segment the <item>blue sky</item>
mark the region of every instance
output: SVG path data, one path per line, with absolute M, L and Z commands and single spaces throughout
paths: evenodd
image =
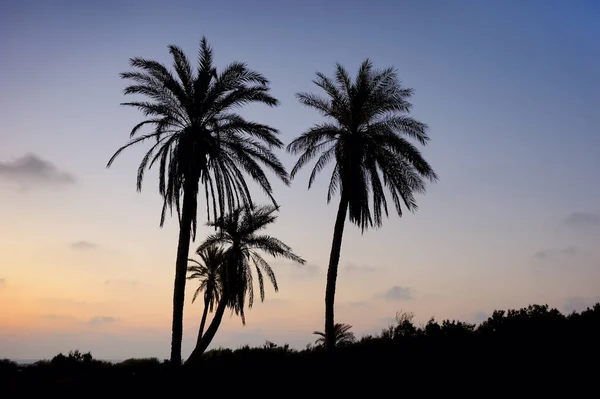
M 39 358 L 78 347 L 105 358 L 168 355 L 172 279 L 177 233 L 174 220 L 159 228 L 160 201 L 154 173 L 149 174 L 142 193 L 135 193 L 135 172 L 144 147 L 127 152 L 108 170 L 104 167 L 111 154 L 126 141 L 129 131 L 142 115 L 119 105 L 125 99 L 118 73 L 128 70 L 128 58 L 140 55 L 170 64 L 166 45 L 179 44 L 193 59 L 204 34 L 214 49 L 218 66 L 238 59 L 267 75 L 282 106 L 275 109 L 254 107 L 243 110 L 247 116 L 279 128 L 285 144 L 319 120 L 319 115 L 298 105 L 293 93 L 317 90 L 311 82 L 317 70 L 329 74 L 337 61 L 354 73 L 362 60 L 369 56 L 377 67 L 395 66 L 404 84 L 415 89 L 413 115 L 429 125 L 432 142 L 422 151 L 441 178 L 419 200 L 419 212 L 389 219 L 380 230 L 364 233 L 349 225 L 343 243 L 337 307 L 338 320 L 352 324 L 357 334 L 379 330 L 398 309 L 413 310 L 422 321 L 432 316 L 472 320 L 495 309 L 545 302 L 564 310 L 584 306 L 599 297 L 600 257 L 597 246 L 600 229 L 600 115 L 597 98 L 600 87 L 600 7 L 595 1 L 429 1 L 318 2 L 264 1 L 181 2 L 9 1 L 0 2 L 0 119 L 0 190 L 4 205 L 0 210 L 0 357 Z M 227 319 L 214 345 L 260 344 L 266 339 L 303 346 L 312 340 L 311 332 L 322 327 L 325 272 L 336 208 L 326 204 L 326 174 L 307 192 L 307 173 L 301 173 L 290 188 L 275 184 L 277 200 L 283 205 L 279 222 L 270 230 L 308 260 L 307 268 L 275 261 L 282 291 L 251 310 L 244 329 L 237 318 Z M 187 301 L 184 350 L 190 350 L 202 308 Z M 291 169 L 294 158 L 280 151 L 281 160 Z

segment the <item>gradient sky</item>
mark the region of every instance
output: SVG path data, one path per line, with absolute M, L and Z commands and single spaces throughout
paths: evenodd
M 441 178 L 419 200 L 419 212 L 386 220 L 383 228 L 361 234 L 356 227 L 347 225 L 341 256 L 336 311 L 337 321 L 352 324 L 357 335 L 376 332 L 388 325 L 398 309 L 413 311 L 419 320 L 453 318 L 477 322 L 495 309 L 518 308 L 533 303 L 547 303 L 564 311 L 579 310 L 600 298 L 600 115 L 598 97 L 600 90 L 600 5 L 595 1 L 285 1 L 160 2 L 156 1 L 0 1 L 0 281 L 0 358 L 39 359 L 77 348 L 104 359 L 168 355 L 177 228 L 174 218 L 159 229 L 160 201 L 154 170 L 149 173 L 141 194 L 135 191 L 135 170 L 146 147 L 125 152 L 109 170 L 104 165 L 115 150 L 127 140 L 130 128 L 142 117 L 136 110 L 118 106 L 125 98 L 119 73 L 128 70 L 128 57 L 141 56 L 170 63 L 167 44 L 178 44 L 194 59 L 201 36 L 207 35 L 219 66 L 238 59 L 267 75 L 282 105 L 275 109 L 252 107 L 245 115 L 280 129 L 285 144 L 320 119 L 317 113 L 299 106 L 293 93 L 317 90 L 311 82 L 316 70 L 331 74 L 337 60 L 354 73 L 363 59 L 370 56 L 377 67 L 395 66 L 404 84 L 414 88 L 414 116 L 430 125 L 431 144 L 422 150 Z M 268 300 L 249 311 L 245 328 L 238 318 L 226 316 L 212 346 L 287 342 L 299 348 L 314 340 L 311 332 L 323 326 L 325 275 L 337 203 L 326 205 L 326 174 L 307 192 L 307 173 L 301 173 L 289 188 L 276 183 L 275 193 L 282 206 L 279 220 L 270 230 L 309 262 L 303 267 L 286 262 L 272 262 L 280 282 L 280 293 L 267 292 Z M 184 357 L 191 351 L 203 306 L 186 301 Z M 280 151 L 283 162 L 291 169 L 294 159 Z M 209 231 L 203 227 L 199 239 Z

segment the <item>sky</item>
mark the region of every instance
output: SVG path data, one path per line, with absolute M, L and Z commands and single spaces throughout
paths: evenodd
M 161 204 L 155 170 L 148 172 L 141 194 L 135 188 L 137 166 L 147 146 L 125 151 L 109 170 L 104 165 L 142 116 L 137 110 L 121 106 L 125 84 L 118 73 L 129 70 L 128 58 L 139 56 L 171 64 L 166 45 L 177 44 L 194 60 L 203 34 L 214 49 L 218 68 L 238 60 L 266 75 L 281 106 L 274 108 L 253 106 L 243 111 L 247 117 L 277 127 L 285 144 L 322 119 L 316 112 L 302 107 L 294 98 L 294 93 L 319 89 L 311 82 L 316 71 L 331 74 L 337 61 L 353 73 L 367 56 L 377 68 L 395 67 L 404 85 L 415 89 L 412 116 L 428 124 L 431 143 L 421 151 L 440 177 L 418 200 L 419 210 L 399 217 L 392 213 L 381 228 L 364 232 L 347 223 L 342 249 L 336 301 L 336 321 L 351 324 L 356 335 L 376 333 L 391 323 L 397 310 L 414 312 L 419 323 L 431 318 L 480 322 L 497 309 L 520 308 L 534 303 L 547 304 L 569 313 L 600 300 L 600 117 L 597 94 L 600 90 L 600 5 L 594 1 L 432 1 L 174 1 L 2 1 L 0 10 L 0 358 L 41 359 L 74 349 L 92 352 L 94 358 L 169 357 L 173 277 L 178 231 L 176 218 L 159 227 Z M 267 290 L 267 299 L 247 312 L 247 325 L 227 313 L 211 347 L 263 344 L 267 340 L 300 348 L 315 340 L 312 331 L 323 329 L 325 278 L 337 203 L 326 203 L 326 173 L 307 191 L 308 173 L 302 171 L 288 188 L 274 181 L 276 199 L 283 207 L 269 233 L 283 240 L 308 262 L 303 266 L 276 259 L 272 262 L 281 290 Z M 193 349 L 202 310 L 201 303 L 191 303 L 195 283 L 188 284 L 185 313 L 183 356 Z M 290 170 L 295 159 L 282 150 L 277 153 Z M 210 230 L 201 225 L 193 250 Z M 207 220 L 201 202 L 199 220 Z

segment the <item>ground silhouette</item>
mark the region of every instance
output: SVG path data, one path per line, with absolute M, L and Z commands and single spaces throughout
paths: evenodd
M 168 387 L 180 389 L 182 393 L 200 390 L 199 394 L 225 392 L 229 395 L 247 394 L 258 388 L 262 397 L 329 393 L 363 395 L 370 397 L 381 394 L 398 396 L 409 393 L 484 396 L 492 396 L 500 393 L 521 394 L 562 393 L 574 396 L 594 383 L 597 373 L 596 361 L 600 352 L 600 303 L 579 313 L 564 314 L 545 305 L 533 305 L 517 310 L 497 311 L 479 325 L 454 320 L 430 321 L 423 325 L 415 325 L 409 313 L 398 313 L 397 322 L 376 335 L 364 337 L 341 346 L 332 355 L 320 347 L 311 345 L 300 351 L 270 342 L 255 348 L 246 346 L 236 349 L 217 349 L 206 352 L 196 365 L 173 368 L 169 363 L 155 358 L 131 359 L 115 364 L 93 359 L 91 354 L 75 351 L 67 355 L 59 354 L 51 360 L 24 366 L 5 360 L 0 362 L 0 381 L 5 392 L 27 393 L 37 391 L 70 393 L 92 391 L 96 394 L 157 394 Z

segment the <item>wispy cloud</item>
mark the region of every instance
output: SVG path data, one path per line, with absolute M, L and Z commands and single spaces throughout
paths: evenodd
M 70 248 L 74 250 L 83 251 L 91 250 L 94 249 L 98 248 L 98 245 L 94 243 L 88 241 L 82 240 L 78 241 L 77 241 L 70 244 Z
M 84 325 L 96 325 L 109 324 L 114 323 L 119 321 L 119 319 L 115 317 L 105 316 L 100 316 L 92 317 L 88 319 L 84 319 L 75 316 L 71 314 L 50 313 L 41 315 L 41 317 L 44 319 L 56 321 L 68 321 Z
M 581 228 L 600 227 L 600 213 L 586 212 L 573 212 L 566 217 L 563 221 L 564 225 L 574 228 Z
M 562 248 L 554 248 L 541 250 L 537 252 L 532 256 L 537 259 L 543 261 L 548 260 L 564 258 L 571 258 L 577 256 L 581 251 L 579 247 L 571 245 L 573 246 L 569 246 Z
M 384 300 L 393 302 L 400 301 L 404 301 L 413 299 L 412 291 L 410 288 L 406 287 L 397 286 L 393 286 L 381 295 Z
M 6 280 L 7 282 L 6 278 L 0 278 L 0 289 L 4 288 L 6 284 Z
M 33 186 L 61 186 L 74 184 L 76 180 L 72 174 L 59 169 L 51 162 L 43 159 L 35 154 L 26 154 L 13 160 L 5 161 L 0 161 L 0 178 L 18 183 L 23 188 L 29 188 Z
M 93 317 L 89 319 L 88 323 L 90 324 L 97 325 L 114 323 L 118 321 L 119 319 L 114 317 L 104 316 L 96 316 L 98 317 Z

